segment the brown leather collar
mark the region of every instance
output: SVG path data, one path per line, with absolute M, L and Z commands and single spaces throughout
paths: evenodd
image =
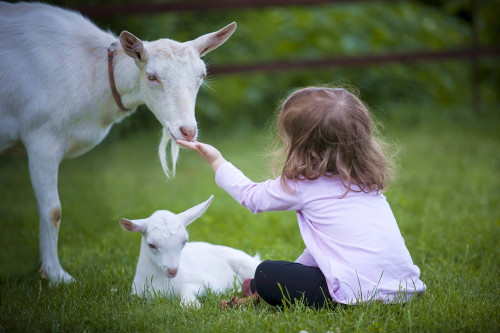
M 126 112 L 131 111 L 128 109 L 123 106 L 120 96 L 116 88 L 114 77 L 113 66 L 113 60 L 115 55 L 115 51 L 114 47 L 115 47 L 117 43 L 115 42 L 109 46 L 107 50 L 108 56 L 108 70 L 110 87 L 115 101 L 118 106 L 122 111 Z

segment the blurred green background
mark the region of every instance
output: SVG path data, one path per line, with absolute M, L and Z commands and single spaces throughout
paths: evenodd
M 335 3 L 306 6 L 288 6 L 218 10 L 162 12 L 135 15 L 113 14 L 90 17 L 100 26 L 117 34 L 126 29 L 145 41 L 165 38 L 186 41 L 219 29 L 234 20 L 239 26 L 227 43 L 204 58 L 209 67 L 270 62 L 310 60 L 348 56 L 378 55 L 420 51 L 438 51 L 473 47 L 473 17 L 476 18 L 477 43 L 482 49 L 499 45 L 500 25 L 500 0 L 480 0 L 424 1 L 396 1 Z M 205 89 L 201 90 L 197 103 L 197 117 L 201 128 L 262 126 L 271 118 L 278 103 L 294 88 L 311 85 L 328 84 L 357 87 L 363 99 L 381 116 L 404 126 L 411 126 L 423 121 L 434 121 L 438 118 L 450 121 L 474 119 L 474 113 L 481 112 L 483 116 L 498 112 L 500 84 L 500 69 L 498 56 L 479 58 L 475 70 L 469 58 L 340 67 L 304 68 L 273 72 L 253 72 L 211 76 Z M 149 112 L 140 112 L 120 126 L 122 133 L 132 128 L 156 125 L 156 121 Z M 80 10 L 104 8 L 102 2 L 95 0 L 60 0 L 53 3 Z M 106 1 L 106 6 L 140 4 L 140 1 Z M 474 112 L 474 98 L 480 99 Z
M 398 177 L 386 193 L 414 262 L 422 269 L 422 279 L 429 288 L 421 301 L 399 307 L 372 306 L 311 312 L 303 309 L 282 312 L 263 305 L 243 311 L 218 311 L 219 296 L 213 295 L 204 300 L 201 310 L 184 310 L 176 303 L 160 299 L 145 301 L 129 297 L 129 292 L 137 260 L 140 236 L 126 233 L 117 225 L 120 217 L 143 218 L 160 208 L 180 212 L 215 194 L 216 200 L 202 218 L 189 228 L 190 239 L 232 246 L 252 253 L 259 252 L 263 259 L 294 260 L 304 249 L 293 211 L 252 215 L 214 184 L 212 172 L 194 152 L 181 151 L 176 179 L 166 181 L 156 153 L 162 127 L 145 107 L 115 126 L 103 143 L 82 157 L 62 162 L 59 174 L 59 190 L 64 211 L 58 249 L 63 267 L 76 278 L 77 283 L 50 289 L 37 272 L 38 230 L 36 202 L 31 188 L 26 155 L 0 155 L 0 331 L 87 331 L 298 332 L 305 329 L 311 332 L 499 332 L 500 184 L 500 111 L 500 68 L 498 55 L 480 58 L 474 63 L 470 58 L 329 67 L 209 75 L 207 84 L 198 93 L 196 112 L 200 132 L 199 139 L 214 144 L 253 180 L 260 181 L 269 176 L 267 165 L 268 129 L 280 101 L 297 87 L 322 84 L 356 87 L 384 128 L 381 133 L 398 149 Z M 306 6 L 288 6 L 245 9 L 161 12 L 150 14 L 89 16 L 100 27 L 118 34 L 126 29 L 145 41 L 165 38 L 186 41 L 219 29 L 233 21 L 239 23 L 236 31 L 226 43 L 204 58 L 210 69 L 222 66 L 325 59 L 349 56 L 363 56 L 466 49 L 475 46 L 472 17 L 475 11 L 478 48 L 498 50 L 500 31 L 500 1 L 472 0 L 431 1 L 358 1 Z M 102 9 L 112 5 L 129 6 L 140 1 L 57 0 L 52 3 L 75 9 Z

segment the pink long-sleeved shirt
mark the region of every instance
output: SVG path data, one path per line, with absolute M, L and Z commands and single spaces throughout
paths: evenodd
M 217 168 L 215 177 L 216 183 L 242 205 L 254 213 L 268 211 L 295 210 L 301 234 L 306 248 L 296 261 L 305 265 L 319 267 L 325 276 L 332 299 L 338 303 L 353 304 L 374 300 L 405 302 L 412 294 L 424 292 L 426 286 L 419 278 L 420 270 L 413 262 L 402 237 L 391 209 L 383 194 L 375 192 L 349 192 L 345 197 L 340 198 L 345 191 L 340 180 L 335 177 L 321 177 L 315 181 L 303 180 L 288 183 L 294 191 L 290 194 L 281 187 L 280 178 L 259 183 L 254 183 L 228 161 Z

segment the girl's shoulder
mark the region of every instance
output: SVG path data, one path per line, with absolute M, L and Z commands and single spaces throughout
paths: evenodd
M 336 176 L 323 175 L 316 179 L 306 179 L 304 178 L 293 181 L 289 183 L 298 188 L 305 190 L 307 189 L 316 191 L 324 189 L 330 192 L 333 190 L 338 190 L 340 191 L 345 188 L 342 183 L 340 177 Z
M 350 190 L 347 192 L 346 184 L 344 184 L 339 176 L 330 175 L 326 174 L 328 175 L 323 175 L 318 178 L 313 180 L 305 179 L 299 179 L 292 182 L 292 186 L 298 189 L 304 193 L 310 192 L 321 193 L 327 193 L 336 197 L 344 198 L 361 195 L 377 195 L 384 195 L 379 191 L 367 191 L 362 189 L 354 184 L 350 184 Z

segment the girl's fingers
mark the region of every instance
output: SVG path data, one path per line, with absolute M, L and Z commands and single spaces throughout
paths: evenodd
M 202 156 L 203 157 L 205 157 L 209 152 L 205 146 L 204 144 L 197 142 L 191 142 L 180 140 L 176 140 L 176 143 L 183 147 L 190 149 L 196 152 Z
M 197 143 L 194 145 L 196 149 L 204 154 L 206 154 L 208 152 L 206 148 L 203 144 L 199 143 Z
M 183 147 L 188 148 L 194 150 L 196 150 L 196 147 L 194 142 L 190 142 L 181 140 L 176 140 L 176 143 Z
M 199 142 L 190 142 L 182 140 L 176 140 L 176 143 L 183 147 L 188 148 L 198 153 L 206 162 L 210 164 L 214 172 L 215 172 L 217 168 L 221 163 L 221 161 L 225 161 L 220 153 L 217 149 L 210 145 Z
M 182 147 L 187 147 L 186 144 L 186 142 L 181 140 L 176 140 L 175 142 L 179 145 L 184 146 Z
M 202 157 L 206 160 L 208 161 L 212 160 L 215 156 L 214 155 L 219 152 L 218 151 L 210 145 L 199 142 L 190 142 L 182 140 L 176 140 L 176 143 L 183 147 L 188 148 L 196 152 Z

